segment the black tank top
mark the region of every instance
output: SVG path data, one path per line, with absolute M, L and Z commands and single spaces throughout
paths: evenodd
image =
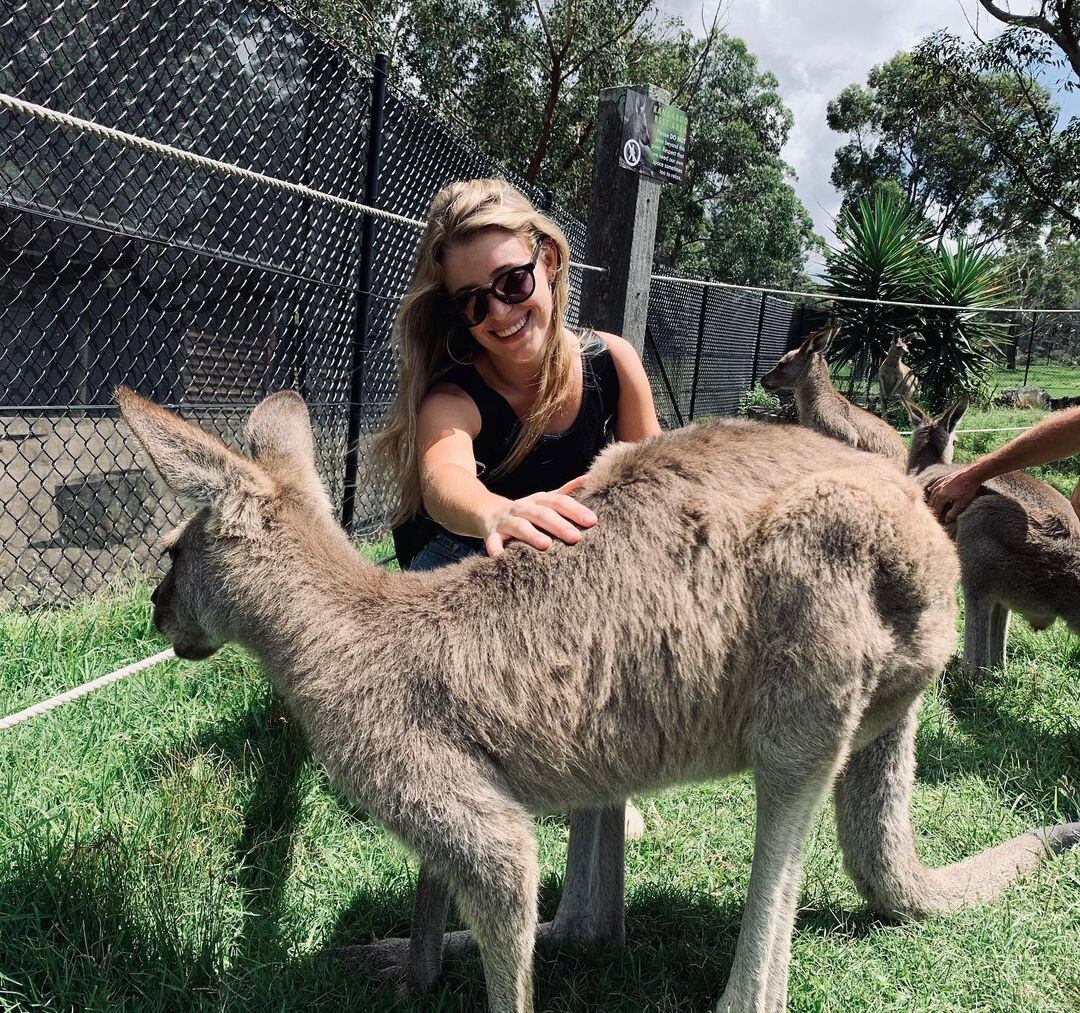
M 552 491 L 586 472 L 601 449 L 613 440 L 620 383 L 610 351 L 591 330 L 582 336 L 582 399 L 578 415 L 567 429 L 557 434 L 542 434 L 525 458 L 510 471 L 499 475 L 493 474 L 511 454 L 522 426 L 509 402 L 485 382 L 473 364 L 458 365 L 439 378 L 439 382 L 453 383 L 471 397 L 480 413 L 481 427 L 473 441 L 474 456 L 478 466 L 478 478 L 490 491 L 513 500 L 541 491 Z M 422 513 L 396 527 L 393 532 L 399 563 L 403 570 L 430 539 L 444 528 Z M 483 541 L 455 535 L 459 540 L 481 546 Z

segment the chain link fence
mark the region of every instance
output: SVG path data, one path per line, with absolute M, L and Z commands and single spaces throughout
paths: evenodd
M 123 382 L 238 444 L 247 413 L 264 395 L 284 387 L 299 389 L 311 409 L 321 471 L 354 536 L 366 537 L 382 527 L 386 509 L 370 473 L 370 445 L 396 389 L 389 328 L 410 274 L 417 238 L 416 227 L 131 148 L 27 115 L 0 112 L 0 601 L 47 604 L 96 590 L 130 568 L 146 569 L 157 560 L 152 541 L 181 518 L 179 505 L 155 488 L 118 423 L 111 391 Z M 27 0 L 0 11 L 0 91 L 45 107 L 410 218 L 421 218 L 437 188 L 454 179 L 501 175 L 521 188 L 565 229 L 575 262 L 585 255 L 583 223 L 476 150 L 465 131 L 390 81 L 289 4 L 229 0 Z M 781 298 L 678 278 L 653 281 L 643 357 L 665 426 L 739 411 L 746 393 L 786 350 L 828 319 L 822 310 Z M 1080 326 L 1072 316 L 1018 317 L 996 375 L 998 387 L 1038 387 L 1051 405 L 1080 393 Z M 578 325 L 582 268 L 571 270 L 570 325 Z
M 825 324 L 828 315 L 820 310 L 764 293 L 712 286 L 694 278 L 664 280 L 654 279 L 651 287 L 644 360 L 656 395 L 658 413 L 664 426 L 678 426 L 698 418 L 736 414 L 743 405 L 746 394 L 786 351 L 796 346 L 807 333 Z
M 398 297 L 408 282 L 417 235 L 410 226 L 380 221 L 373 230 L 369 288 L 361 290 L 362 214 L 133 150 L 29 117 L 0 112 L 0 579 L 6 602 L 46 603 L 93 591 L 128 569 L 153 563 L 153 539 L 180 519 L 178 504 L 158 493 L 137 461 L 111 401 L 114 385 L 124 382 L 237 444 L 248 410 L 270 391 L 293 386 L 311 407 L 321 471 L 336 502 L 342 502 L 349 429 L 358 434 L 359 478 L 351 529 L 360 536 L 380 525 L 384 510 L 364 479 L 368 446 L 395 389 L 388 331 Z M 0 91 L 56 110 L 359 202 L 364 200 L 372 107 L 370 68 L 287 5 L 240 2 L 31 0 L 0 13 Z M 383 109 L 381 207 L 420 218 L 437 189 L 451 179 L 508 174 L 472 148 L 464 134 L 400 90 L 389 87 Z M 547 208 L 567 232 L 576 260 L 584 253 L 584 227 L 559 208 Z M 576 323 L 580 278 L 575 270 L 572 321 Z M 360 308 L 365 294 L 369 309 L 366 329 Z
M 1060 408 L 1080 403 L 1080 314 L 1016 313 L 1005 325 L 1007 335 L 993 354 L 994 365 L 989 378 L 994 402 L 1006 406 Z

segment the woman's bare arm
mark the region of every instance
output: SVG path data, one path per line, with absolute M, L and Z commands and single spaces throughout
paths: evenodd
M 429 516 L 454 533 L 483 539 L 489 555 L 500 555 L 508 541 L 517 539 L 542 550 L 551 546 L 554 538 L 573 544 L 580 539 L 581 529 L 597 522 L 591 510 L 567 495 L 573 483 L 558 491 L 537 493 L 514 501 L 491 492 L 479 481 L 472 443 L 482 422 L 472 399 L 452 385 L 439 385 L 422 403 L 418 417 L 419 466 L 422 498 Z

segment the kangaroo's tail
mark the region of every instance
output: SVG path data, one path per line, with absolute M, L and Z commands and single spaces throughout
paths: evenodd
M 910 800 L 915 771 L 914 746 L 916 722 L 914 705 L 904 719 L 851 757 L 835 788 L 838 831 L 847 870 L 862 894 L 879 913 L 890 917 L 919 919 L 958 908 L 985 903 L 995 898 L 1016 878 L 1032 871 L 1048 857 L 1080 844 L 1080 823 L 1065 824 L 1032 831 L 967 859 L 939 869 L 927 868 L 917 854 L 910 819 Z

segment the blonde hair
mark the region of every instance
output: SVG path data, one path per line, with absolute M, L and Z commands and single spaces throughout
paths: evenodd
M 432 387 L 455 363 L 447 348 L 454 340 L 459 359 L 462 349 L 477 346 L 467 328 L 448 313 L 441 261 L 448 246 L 469 241 L 485 230 L 500 229 L 514 234 L 533 247 L 540 243 L 556 258 L 551 320 L 544 342 L 544 355 L 536 400 L 508 457 L 489 477 L 497 477 L 510 471 L 524 459 L 571 392 L 573 349 L 562 337 L 569 298 L 569 245 L 563 233 L 551 219 L 536 210 L 522 193 L 500 178 L 455 182 L 441 189 L 432 201 L 417 252 L 412 281 L 398 308 L 391 339 L 399 371 L 399 386 L 382 432 L 376 437 L 374 448 L 386 478 L 392 482 L 398 502 L 390 520 L 396 524 L 419 512 L 422 503 L 417 441 L 418 408 Z

